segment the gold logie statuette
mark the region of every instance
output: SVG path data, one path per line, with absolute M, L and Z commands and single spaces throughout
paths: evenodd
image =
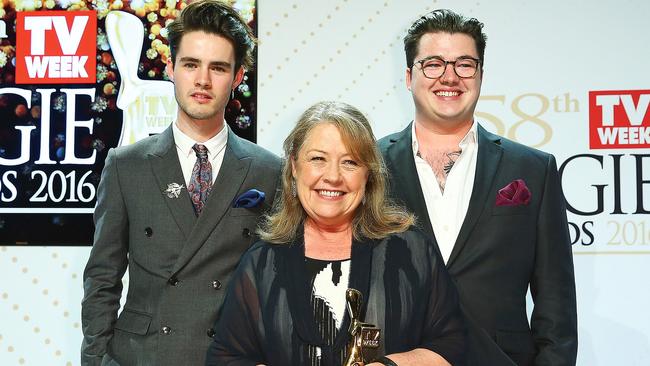
M 361 311 L 363 303 L 363 295 L 356 289 L 349 288 L 346 292 L 346 298 L 347 308 L 351 319 L 349 330 L 351 337 L 347 345 L 347 357 L 342 366 L 363 366 L 367 363 L 376 358 L 376 352 L 380 349 L 381 335 L 381 330 L 372 324 L 364 323 L 361 317 Z

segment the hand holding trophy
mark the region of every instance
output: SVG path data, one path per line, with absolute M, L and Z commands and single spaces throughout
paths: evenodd
M 346 298 L 347 308 L 351 319 L 349 330 L 351 337 L 347 345 L 347 357 L 342 366 L 363 366 L 367 363 L 376 358 L 376 351 L 380 348 L 381 334 L 381 330 L 372 324 L 364 323 L 361 317 L 361 311 L 363 303 L 363 296 L 360 291 L 350 288 L 346 292 Z

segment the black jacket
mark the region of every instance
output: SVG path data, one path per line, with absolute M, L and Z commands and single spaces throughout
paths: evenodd
M 216 325 L 216 335 L 208 353 L 207 365 L 253 365 L 261 363 L 271 366 L 306 364 L 306 344 L 316 345 L 322 348 L 322 365 L 341 365 L 340 351 L 348 341 L 349 317 L 347 313 L 334 346 L 328 347 L 319 335 L 309 302 L 311 290 L 305 268 L 304 241 L 300 238 L 292 244 L 280 245 L 258 242 L 244 256 L 235 273 L 226 296 L 223 308 Z M 365 321 L 381 327 L 384 340 L 383 353 L 388 354 L 409 351 L 416 348 L 426 348 L 439 354 L 454 365 L 464 365 L 465 343 L 465 330 L 458 306 L 456 291 L 434 246 L 420 232 L 409 231 L 382 239 L 353 242 L 349 286 L 363 293 Z

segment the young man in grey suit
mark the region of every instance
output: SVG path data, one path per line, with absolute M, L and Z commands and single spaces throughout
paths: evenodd
M 474 110 L 480 94 L 486 37 L 482 30 L 483 24 L 474 19 L 468 19 L 448 10 L 436 10 L 421 17 L 410 28 L 404 40 L 407 61 L 406 82 L 415 103 L 415 119 L 405 130 L 383 138 L 379 143 L 390 173 L 392 195 L 416 214 L 423 230 L 434 238 L 459 291 L 461 306 L 467 320 L 469 340 L 469 365 L 509 366 L 516 365 L 575 365 L 577 347 L 576 302 L 572 255 L 566 217 L 565 204 L 554 157 L 487 132 L 474 118 Z M 525 297 L 529 286 L 535 304 L 530 323 L 527 318 Z
M 212 0 L 191 3 L 168 28 L 171 56 L 166 70 L 173 82 L 179 109 L 175 123 L 162 133 L 143 140 L 133 145 L 111 150 L 108 155 L 99 188 L 95 217 L 96 228 L 93 247 L 84 274 L 84 298 L 82 304 L 83 343 L 81 353 L 82 365 L 203 365 L 215 322 L 230 275 L 241 255 L 254 240 L 253 234 L 260 214 L 272 204 L 281 167 L 280 159 L 254 144 L 237 137 L 224 122 L 224 111 L 232 90 L 241 82 L 245 68 L 250 67 L 255 40 L 249 27 L 231 7 Z M 117 316 L 122 288 L 122 277 L 128 267 L 129 273 L 128 295 L 122 312 Z

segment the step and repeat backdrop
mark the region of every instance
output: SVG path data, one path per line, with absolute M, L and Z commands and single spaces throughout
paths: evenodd
M 650 274 L 650 73 L 647 67 L 650 54 L 647 26 L 650 3 L 643 1 L 560 1 L 504 0 L 499 2 L 394 0 L 274 1 L 235 1 L 235 5 L 256 29 L 260 40 L 256 72 L 250 72 L 228 108 L 228 122 L 235 131 L 280 155 L 282 142 L 302 111 L 318 100 L 340 100 L 356 105 L 370 117 L 377 138 L 402 129 L 413 119 L 413 103 L 405 84 L 405 61 L 402 39 L 411 22 L 434 8 L 449 8 L 483 21 L 488 36 L 482 94 L 475 116 L 487 129 L 517 141 L 553 153 L 557 159 L 567 203 L 576 272 L 579 324 L 579 365 L 650 365 L 650 296 L 646 282 Z M 83 294 L 81 276 L 89 253 L 96 188 L 107 150 L 161 131 L 172 122 L 176 112 L 172 86 L 164 74 L 164 64 L 169 56 L 164 27 L 184 5 L 174 0 L 4 1 L 0 10 L 0 274 L 0 365 L 78 365 L 81 340 L 80 303 Z
M 176 116 L 176 104 L 171 83 L 164 71 L 170 53 L 165 26 L 176 18 L 184 2 L 155 0 L 139 1 L 50 1 L 3 1 L 0 28 L 0 121 L 0 242 L 22 245 L 86 245 L 92 240 L 93 228 L 91 217 L 95 203 L 96 190 L 108 148 L 130 144 L 167 128 Z M 255 140 L 255 73 L 249 72 L 228 106 L 226 117 L 236 134 Z M 233 2 L 254 28 L 254 0 L 239 0 Z

